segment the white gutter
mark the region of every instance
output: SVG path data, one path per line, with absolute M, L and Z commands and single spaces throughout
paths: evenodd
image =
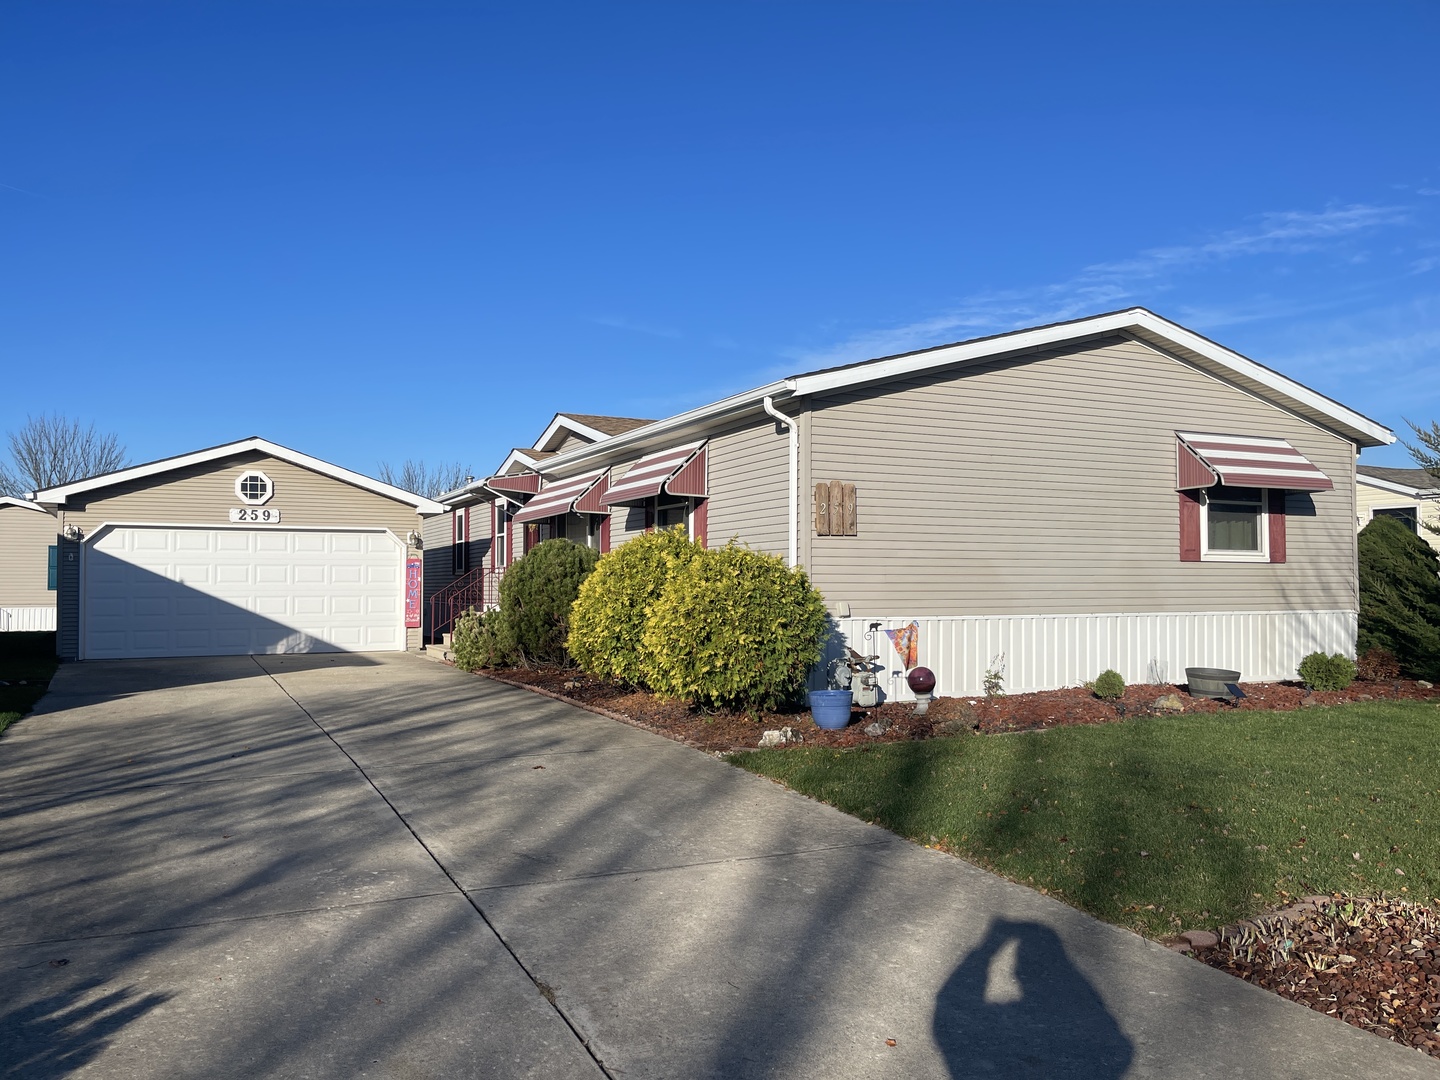
M 799 439 L 798 430 L 795 420 L 774 407 L 772 396 L 766 395 L 762 401 L 765 412 L 787 427 L 789 442 L 789 498 L 788 561 L 791 568 L 797 567 L 798 562 L 799 527 L 798 520 L 799 492 Z

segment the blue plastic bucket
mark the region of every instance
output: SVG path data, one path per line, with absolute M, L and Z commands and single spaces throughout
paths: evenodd
M 849 723 L 852 709 L 853 693 L 849 690 L 819 690 L 809 692 L 809 704 L 813 719 L 819 727 L 829 730 L 837 730 L 845 728 Z

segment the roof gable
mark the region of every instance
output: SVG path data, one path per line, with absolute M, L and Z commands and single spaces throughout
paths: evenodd
M 43 513 L 49 513 L 45 508 L 33 502 L 18 498 L 9 496 L 0 496 L 0 509 L 11 508 L 21 508 L 36 511 Z
M 242 440 L 150 462 L 58 486 L 34 493 L 35 502 L 48 506 L 63 506 L 68 498 L 112 486 L 165 475 L 170 472 L 252 451 L 262 452 L 273 457 L 415 508 L 418 513 L 425 515 L 442 513 L 446 507 L 435 501 L 258 437 L 253 436 Z

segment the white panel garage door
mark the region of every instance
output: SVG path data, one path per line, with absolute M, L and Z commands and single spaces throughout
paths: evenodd
M 397 651 L 404 647 L 402 619 L 402 548 L 389 533 L 349 531 L 300 531 L 114 526 L 100 530 L 85 552 L 81 608 L 83 659 L 345 651 Z

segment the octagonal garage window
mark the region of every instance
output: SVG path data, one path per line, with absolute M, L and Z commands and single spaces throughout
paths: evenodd
M 274 493 L 273 482 L 263 471 L 246 471 L 237 478 L 235 485 L 236 494 L 242 502 L 251 505 L 260 505 L 268 502 Z

